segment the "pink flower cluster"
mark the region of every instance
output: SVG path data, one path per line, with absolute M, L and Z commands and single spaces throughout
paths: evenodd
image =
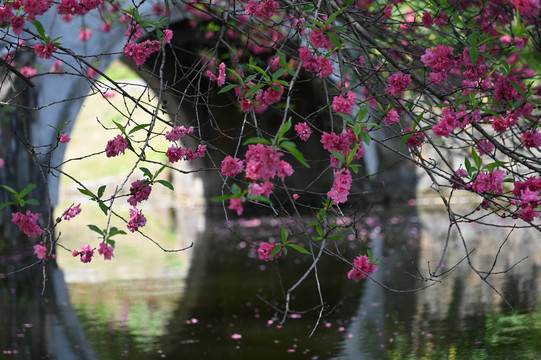
M 403 72 L 399 71 L 388 78 L 389 86 L 384 90 L 388 93 L 394 96 L 399 96 L 408 88 L 411 83 L 411 74 L 404 74 Z
M 196 159 L 200 157 L 204 157 L 206 150 L 206 145 L 198 145 L 197 151 L 191 148 L 186 148 L 178 147 L 175 145 L 171 145 L 166 152 L 166 155 L 171 163 L 174 163 L 180 160 L 186 160 L 192 163 Z
M 161 47 L 161 42 L 154 40 L 147 40 L 140 43 L 128 42 L 124 48 L 124 52 L 127 57 L 133 59 L 137 66 L 143 65 L 151 54 L 155 52 L 160 51 Z
M 432 129 L 437 137 L 449 137 L 450 133 L 457 128 L 463 128 L 470 123 L 478 121 L 480 117 L 480 113 L 477 109 L 474 113 L 472 117 L 469 116 L 464 109 L 457 113 L 454 108 L 450 106 L 445 106 L 442 111 L 442 118 L 439 123 L 433 126 Z
M 453 56 L 453 48 L 449 46 L 443 45 L 437 45 L 434 50 L 426 49 L 425 54 L 421 56 L 421 60 L 425 66 L 432 68 L 430 75 L 431 82 L 436 85 L 442 84 L 447 77 L 447 73 L 455 64 Z
M 379 268 L 376 264 L 371 264 L 368 255 L 358 255 L 354 260 L 354 267 L 348 273 L 347 277 L 350 279 L 360 280 L 366 278 L 367 275 L 372 275 Z
M 398 113 L 395 109 L 391 109 L 387 114 L 385 118 L 384 119 L 385 124 L 388 126 L 394 123 L 396 123 L 400 121 L 400 119 Z
M 42 215 L 38 213 L 35 214 L 28 210 L 27 209 L 26 214 L 19 213 L 21 212 L 11 213 L 12 217 L 11 221 L 19 227 L 21 231 L 23 231 L 26 235 L 30 237 L 34 237 L 45 232 L 37 223 L 38 219 Z
M 352 112 L 356 103 L 356 94 L 351 91 L 349 91 L 346 95 L 342 94 L 343 95 L 335 96 L 333 99 L 332 107 L 336 112 L 351 115 Z
M 78 205 L 70 207 L 65 210 L 64 209 L 63 218 L 64 220 L 68 221 L 76 216 L 82 211 L 80 207 L 81 204 L 79 203 Z
M 221 172 L 224 176 L 228 176 L 233 177 L 241 173 L 244 169 L 244 162 L 240 159 L 231 157 L 229 154 L 221 163 Z
M 316 57 L 310 49 L 306 47 L 300 47 L 299 50 L 299 56 L 303 64 L 303 68 L 308 71 L 316 73 L 321 78 L 325 78 L 331 75 L 334 71 L 334 66 L 331 59 L 323 56 Z
M 231 198 L 230 200 L 230 204 L 228 207 L 228 209 L 234 210 L 236 211 L 238 216 L 239 216 L 242 214 L 243 210 L 243 206 L 244 198 Z
M 226 66 L 224 62 L 223 62 L 221 63 L 220 63 L 218 72 L 218 76 L 217 76 L 209 70 L 208 69 L 206 73 L 210 80 L 213 81 L 217 81 L 217 86 L 221 87 L 225 84 L 226 74 Z
M 71 139 L 70 138 L 68 133 L 62 133 L 59 137 L 60 144 L 61 143 L 66 143 L 70 142 Z
M 520 199 L 512 202 L 520 206 L 518 212 L 521 219 L 530 222 L 534 220 L 534 218 L 540 216 L 534 209 L 540 204 L 539 196 L 539 192 L 541 189 L 541 179 L 533 177 L 531 177 L 524 182 L 516 181 L 514 184 L 513 195 Z
M 277 11 L 278 6 L 278 2 L 271 0 L 266 0 L 261 2 L 250 0 L 246 6 L 246 14 L 261 18 L 269 18 L 273 16 Z
M 312 45 L 313 45 L 315 49 L 322 48 L 330 50 L 332 47 L 332 43 L 328 35 L 324 33 L 317 29 L 313 29 L 309 35 L 309 40 Z
M 33 246 L 34 252 L 34 253 L 39 260 L 43 260 L 46 259 L 47 255 L 47 249 L 45 246 L 38 244 Z
M 287 162 L 280 160 L 280 156 L 284 155 L 272 147 L 261 144 L 250 144 L 249 149 L 246 153 L 246 178 L 254 181 L 261 180 L 268 180 L 272 178 L 276 175 L 283 177 L 284 176 L 292 174 L 293 170 Z
M 137 204 L 148 199 L 152 189 L 152 187 L 147 178 L 143 180 L 139 180 L 132 183 L 130 189 L 130 196 L 127 201 L 131 205 L 135 207 Z M 144 182 L 147 182 L 147 184 L 143 185 Z
M 75 0 L 62 0 L 58 8 L 58 15 L 83 15 L 96 8 L 105 1 L 101 0 L 82 0 L 80 3 Z
M 283 252 L 282 248 L 271 260 L 271 254 L 273 250 L 278 244 L 274 243 L 262 242 L 259 247 L 257 251 L 258 253 L 259 259 L 263 261 L 271 261 L 276 259 L 280 256 L 281 256 Z
M 503 192 L 502 184 L 505 177 L 505 174 L 503 170 L 496 170 L 491 173 L 485 172 L 480 172 L 472 185 L 472 189 L 479 194 L 502 194 Z
M 273 183 L 266 181 L 267 182 L 259 183 L 254 183 L 250 184 L 249 191 L 249 195 L 252 196 L 261 196 L 266 197 L 268 198 L 271 194 L 274 187 Z
M 172 130 L 167 132 L 165 136 L 167 140 L 172 142 L 177 141 L 184 137 L 185 135 L 189 135 L 193 133 L 195 127 L 191 126 L 188 128 L 183 127 L 185 126 L 174 126 Z
M 324 149 L 328 150 L 331 154 L 331 167 L 336 169 L 339 165 L 338 159 L 333 156 L 332 153 L 334 151 L 341 153 L 345 156 L 347 156 L 351 150 L 351 146 L 357 144 L 359 145 L 355 158 L 357 160 L 361 158 L 364 154 L 364 149 L 361 144 L 361 139 L 355 135 L 353 128 L 349 128 L 347 131 L 343 131 L 339 136 L 333 132 L 331 133 L 323 132 L 323 134 L 320 141 L 323 145 Z
M 88 244 L 84 245 L 83 245 L 80 252 L 79 253 L 81 257 L 81 262 L 86 263 L 87 263 L 91 262 L 92 258 L 94 255 L 94 251 L 90 245 Z
M 535 130 L 528 130 L 522 135 L 521 140 L 525 148 L 537 148 L 541 147 L 541 133 Z
M 145 227 L 147 220 L 140 210 L 134 207 L 130 210 L 130 220 L 127 225 L 128 228 L 132 233 L 136 231 L 141 227 Z
M 335 204 L 341 203 L 345 203 L 347 200 L 351 186 L 352 181 L 352 177 L 349 169 L 344 168 L 334 173 L 335 178 L 332 189 L 326 194 L 333 200 Z
M 302 141 L 307 141 L 312 133 L 312 131 L 306 122 L 301 122 L 303 123 L 297 123 L 294 128 L 297 133 L 297 134 Z
M 52 57 L 52 53 L 57 50 L 57 47 L 52 43 L 50 42 L 45 45 L 41 43 L 39 43 L 34 46 L 34 50 L 36 54 L 39 58 L 49 59 Z
M 109 157 L 114 157 L 119 155 L 120 154 L 124 154 L 126 149 L 128 148 L 128 143 L 126 139 L 121 135 L 117 135 L 114 139 L 108 141 L 108 142 L 106 146 L 106 156 Z
M 105 242 L 101 242 L 103 243 L 100 243 L 100 247 L 98 250 L 98 252 L 99 254 L 104 256 L 104 260 L 111 260 L 114 256 L 114 252 L 113 254 L 114 248 L 113 246 L 108 246 Z

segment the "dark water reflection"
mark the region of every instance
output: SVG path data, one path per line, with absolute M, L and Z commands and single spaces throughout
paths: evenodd
M 530 256 L 512 270 L 490 278 L 517 310 L 513 311 L 463 263 L 439 284 L 422 291 L 406 293 L 390 292 L 371 281 L 352 282 L 345 277 L 350 267 L 326 256 L 318 267 L 326 309 L 314 336 L 308 337 L 316 323 L 318 312 L 309 310 L 318 306 L 319 300 L 314 277 L 310 277 L 294 294 L 292 306 L 294 310 L 283 326 L 277 325 L 281 314 L 275 310 L 283 305 L 283 291 L 298 279 L 310 264 L 309 259 L 290 252 L 286 259 L 264 264 L 256 258 L 257 243 L 279 236 L 279 224 L 274 220 L 257 219 L 252 221 L 234 223 L 233 231 L 227 230 L 222 221 L 207 221 L 206 230 L 197 239 L 191 254 L 191 265 L 186 276 L 173 275 L 157 278 L 90 283 L 69 283 L 72 302 L 98 359 L 108 359 L 377 359 L 536 359 L 541 353 L 541 326 L 539 265 L 541 252 L 537 234 L 515 231 L 503 247 L 495 271 L 503 271 L 525 256 Z M 413 213 L 411 208 L 396 214 L 385 212 L 368 217 L 358 228 L 361 239 L 368 240 L 376 256 L 382 256 L 384 265 L 373 277 L 394 289 L 411 289 L 426 285 L 415 277 L 437 266 L 447 228 L 444 214 L 433 211 Z M 483 269 L 490 269 L 499 246 L 508 233 L 496 228 L 487 232 L 476 226 L 467 225 L 462 228 L 469 248 L 476 248 L 471 262 Z M 463 243 L 454 237 L 440 271 L 448 269 L 464 256 Z M 358 240 L 346 240 L 338 246 L 351 260 L 363 245 Z M 17 358 L 11 354 L 0 354 L 1 358 Z

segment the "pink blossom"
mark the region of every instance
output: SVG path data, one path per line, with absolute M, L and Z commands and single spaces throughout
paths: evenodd
M 50 42 L 45 45 L 41 43 L 39 43 L 34 46 L 34 50 L 36 54 L 39 58 L 50 59 L 52 55 L 53 52 L 57 50 L 57 47 L 52 43 Z
M 230 200 L 230 204 L 228 207 L 228 209 L 235 210 L 237 211 L 237 215 L 241 215 L 243 211 L 243 200 L 238 198 L 231 198 Z
M 37 244 L 33 246 L 34 252 L 34 253 L 40 261 L 46 259 L 47 255 L 47 249 L 45 246 Z
M 10 22 L 12 27 L 13 33 L 18 36 L 19 35 L 23 32 L 23 27 L 25 23 L 25 19 L 21 16 L 16 16 L 12 18 L 11 18 Z
M 278 244 L 274 243 L 273 244 L 266 242 L 262 242 L 259 247 L 257 251 L 258 253 L 259 259 L 263 261 L 271 261 L 276 259 L 280 256 L 281 256 L 283 252 L 282 248 L 275 256 L 273 256 L 271 260 L 271 254 L 273 250 Z
M 274 177 L 280 166 L 280 158 L 283 154 L 277 151 L 272 147 L 261 144 L 250 144 L 249 149 L 246 153 L 246 178 L 252 180 L 257 180 L 261 179 L 268 180 L 273 177 Z
M 312 131 L 306 122 L 304 122 L 296 124 L 294 128 L 297 133 L 297 134 L 302 141 L 307 141 L 312 133 Z
M 0 7 L 0 23 L 4 23 L 10 20 L 13 16 L 13 8 L 10 3 L 5 3 L 1 6 Z
M 152 189 L 152 187 L 148 179 L 141 180 L 135 181 L 131 184 L 130 191 L 130 196 L 127 201 L 131 205 L 135 207 L 140 202 L 148 200 Z M 145 186 L 142 184 L 146 182 Z
M 92 36 L 92 32 L 91 30 L 87 28 L 82 28 L 84 29 L 80 29 L 79 36 L 79 40 L 84 42 L 90 40 L 91 36 Z
M 130 220 L 127 225 L 128 228 L 132 233 L 136 231 L 141 227 L 145 227 L 147 220 L 140 210 L 134 207 L 130 210 Z
M 343 95 L 335 96 L 333 99 L 332 107 L 336 112 L 345 114 L 350 115 L 353 110 L 354 106 L 355 106 L 356 94 L 350 91 L 346 94 L 348 95 Z
M 173 37 L 173 31 L 169 29 L 166 29 L 162 31 L 164 36 L 163 41 L 163 43 L 166 44 L 170 43 Z
M 299 47 L 299 57 L 303 64 L 303 68 L 307 70 L 308 71 L 314 72 L 318 72 L 320 69 L 320 64 L 317 59 L 309 48 L 305 47 L 301 47 L 300 49 Z
M 541 147 L 541 133 L 534 131 L 528 130 L 522 135 L 521 140 L 525 148 L 537 148 Z
M 70 142 L 71 139 L 70 138 L 68 133 L 62 133 L 59 138 L 60 143 L 66 143 Z
M 433 20 L 431 12 L 426 11 L 426 12 L 423 13 L 422 21 L 424 26 L 430 29 L 432 29 L 434 21 Z
M 519 210 L 520 218 L 525 221 L 528 222 L 532 222 L 534 219 L 535 218 L 539 216 L 539 213 L 535 211 L 533 206 L 531 205 L 526 208 L 521 209 Z
M 354 267 L 349 271 L 347 275 L 348 279 L 364 279 L 368 275 L 374 274 L 373 273 L 380 268 L 376 265 L 370 263 L 370 258 L 366 255 L 359 255 L 354 259 L 353 264 L 354 262 Z
M 133 59 L 137 66 L 143 65 L 151 54 L 160 50 L 161 46 L 160 42 L 156 41 L 147 40 L 141 43 L 128 42 L 124 48 L 124 52 L 127 57 Z
M 442 109 L 443 116 L 439 123 L 433 126 L 432 129 L 437 137 L 449 137 L 450 133 L 456 129 L 459 125 L 459 122 L 457 120 L 457 115 L 455 111 L 451 106 L 447 106 Z
M 389 86 L 384 90 L 388 93 L 394 96 L 400 96 L 409 86 L 411 82 L 411 74 L 405 74 L 399 71 L 388 78 Z
M 108 246 L 105 242 L 101 242 L 103 243 L 100 243 L 100 247 L 98 250 L 98 252 L 99 254 L 104 256 L 104 260 L 111 260 L 114 256 L 114 252 L 113 254 L 114 248 L 113 246 Z
M 232 339 L 237 340 L 242 338 L 242 335 L 240 334 L 234 333 L 236 334 L 231 335 L 231 337 Z
M 246 112 L 248 112 L 254 109 L 254 105 L 250 99 L 244 99 L 239 102 L 241 105 L 241 111 Z
M 217 78 L 217 84 L 220 88 L 221 87 L 223 86 L 225 82 L 226 72 L 226 67 L 224 62 L 221 62 L 219 66 L 219 74 Z
M 143 34 L 143 29 L 138 25 L 140 24 L 133 24 L 135 25 L 131 25 L 124 33 L 125 36 L 128 37 L 129 40 L 136 40 L 142 37 L 144 33 Z
M 102 32 L 107 33 L 111 32 L 112 28 L 112 27 L 110 22 L 104 22 L 100 27 L 100 28 Z
M 11 221 L 19 227 L 21 231 L 23 231 L 26 235 L 30 237 L 34 237 L 45 232 L 37 223 L 37 221 L 42 214 L 37 213 L 35 214 L 28 210 L 27 210 L 25 215 L 19 212 L 15 213 L 11 213 L 12 217 Z
M 387 114 L 385 118 L 384 119 L 385 124 L 388 126 L 394 123 L 396 123 L 400 121 L 399 115 L 395 109 L 391 109 Z
M 292 167 L 288 162 L 281 160 L 280 159 L 279 168 L 277 172 L 277 175 L 283 179 L 286 176 L 290 176 L 294 173 L 294 169 Z
M 5 165 L 5 160 L 2 158 L 0 158 L 0 169 L 4 167 Z
M 97 71 L 92 67 L 89 67 L 87 71 L 88 76 L 91 78 L 97 78 L 98 74 L 99 75 Z
M 265 107 L 277 103 L 280 99 L 283 93 L 283 85 L 274 83 L 273 86 L 268 87 L 265 91 L 261 91 L 257 96 L 256 94 L 256 99 L 260 106 Z
M 319 68 L 319 72 L 317 74 L 318 77 L 322 78 L 326 78 L 334 73 L 334 66 L 332 61 L 330 58 L 326 58 L 320 55 L 317 59 L 318 64 Z
M 426 138 L 424 133 L 422 132 L 414 132 L 406 141 L 406 145 L 409 147 L 418 147 L 422 145 L 425 139 Z M 411 126 L 405 129 L 405 133 L 409 133 L 413 131 L 412 127 Z
M 317 29 L 313 29 L 309 35 L 309 40 L 312 45 L 317 49 L 318 48 L 331 49 L 332 45 L 332 43 L 328 35 L 324 33 Z
M 206 152 L 206 145 L 203 145 L 199 144 L 196 153 L 197 157 L 204 157 Z
M 119 155 L 120 154 L 124 154 L 126 149 L 128 148 L 128 143 L 126 139 L 121 135 L 117 135 L 114 139 L 108 141 L 106 148 L 106 156 L 109 157 L 114 157 Z
M 505 176 L 505 173 L 501 170 L 495 170 L 493 173 L 481 172 L 476 177 L 475 181 L 472 185 L 472 189 L 479 194 L 491 193 L 494 194 L 502 194 L 503 192 L 502 184 Z
M 231 157 L 229 154 L 222 162 L 221 165 L 221 172 L 224 176 L 228 176 L 233 177 L 237 175 L 243 171 L 244 169 L 244 162 L 240 159 Z
M 484 155 L 490 154 L 494 149 L 494 144 L 488 140 L 486 139 L 480 139 L 475 146 L 475 148 L 479 155 L 483 156 Z
M 93 255 L 94 257 L 94 252 L 90 245 L 88 244 L 84 245 L 83 245 L 80 252 L 81 256 L 81 262 L 86 263 L 87 263 L 91 262 Z
M 166 152 L 167 157 L 171 163 L 174 163 L 180 160 L 185 157 L 186 153 L 186 149 L 172 145 Z
M 246 6 L 246 14 L 261 18 L 270 18 L 277 12 L 278 2 L 271 0 L 266 0 L 261 2 L 253 1 L 255 0 L 250 0 Z
M 392 15 L 392 12 L 393 6 L 391 3 L 384 8 L 384 13 L 383 18 L 390 19 Z
M 331 190 L 326 194 L 333 200 L 335 204 L 341 203 L 345 203 L 350 190 L 352 181 L 352 177 L 349 169 L 342 169 L 334 173 L 335 177 L 333 186 Z
M 188 129 L 183 126 L 174 126 L 172 130 L 167 132 L 165 136 L 167 140 L 172 142 L 177 141 L 184 137 L 187 133 L 188 135 L 192 133 L 194 129 L 191 125 Z
M 68 221 L 76 216 L 82 211 L 80 207 L 81 204 L 79 203 L 78 205 L 70 207 L 64 210 L 63 215 L 63 219 Z
M 21 74 L 29 78 L 37 75 L 38 73 L 37 69 L 34 68 L 30 66 L 24 66 L 24 67 L 20 69 Z
M 463 179 L 469 176 L 467 171 L 465 169 L 459 168 L 456 172 L 452 174 L 450 181 L 451 184 L 454 189 L 464 189 L 466 184 L 465 183 Z
M 273 190 L 274 186 L 271 182 L 267 181 L 260 184 L 256 183 L 251 184 L 249 190 L 249 195 L 252 196 L 258 196 L 269 197 Z
M 449 46 L 443 45 L 437 45 L 434 50 L 428 49 L 425 50 L 425 54 L 421 56 L 421 60 L 425 66 L 432 68 L 431 77 L 431 81 L 435 84 L 441 84 L 445 80 L 448 71 L 452 68 L 454 64 L 453 53 L 453 48 Z
M 540 1 L 538 0 L 511 0 L 510 3 L 512 3 L 522 15 L 526 15 L 526 16 L 539 14 Z

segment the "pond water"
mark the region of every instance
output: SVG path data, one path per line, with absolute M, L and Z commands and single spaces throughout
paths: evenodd
M 129 265 L 120 250 L 115 261 L 90 264 L 107 270 L 82 269 L 63 265 L 71 301 L 95 358 L 100 359 L 465 359 L 535 359 L 541 356 L 541 303 L 539 271 L 541 250 L 537 235 L 515 230 L 511 234 L 496 227 L 485 229 L 472 225 L 463 225 L 463 234 L 472 253 L 471 262 L 482 270 L 490 270 L 503 239 L 510 237 L 502 248 L 493 272 L 502 272 L 527 257 L 510 270 L 489 278 L 516 310 L 511 310 L 493 290 L 469 269 L 466 260 L 425 290 L 404 293 L 389 291 L 370 280 L 355 282 L 346 278 L 349 267 L 328 256 L 323 258 L 318 267 L 326 307 L 318 324 L 319 298 L 314 277 L 310 275 L 292 298 L 292 312 L 283 325 L 279 326 L 284 299 L 284 290 L 298 279 L 310 265 L 308 257 L 290 252 L 286 258 L 267 263 L 257 260 L 256 248 L 260 241 L 279 236 L 279 222 L 275 219 L 259 218 L 232 222 L 229 229 L 223 221 L 206 219 L 201 231 L 193 239 L 194 246 L 182 254 L 183 260 L 172 261 L 165 256 L 143 260 L 153 262 L 153 270 L 142 276 L 138 268 L 147 266 L 135 253 L 128 253 L 134 261 Z M 411 207 L 392 214 L 388 210 L 372 214 L 359 225 L 359 237 L 368 241 L 376 256 L 381 256 L 383 264 L 373 278 L 394 289 L 413 289 L 432 284 L 418 280 L 419 273 L 425 275 L 437 265 L 447 230 L 444 214 L 432 209 L 425 211 Z M 24 308 L 30 302 L 44 302 L 39 293 L 15 296 L 25 288 L 14 289 L 4 278 L 1 284 L 2 308 L 18 308 L 17 317 L 2 310 L 3 325 L 0 355 L 0 359 L 31 358 L 21 355 L 34 339 L 47 339 L 37 313 L 27 318 Z M 464 256 L 463 243 L 453 235 L 440 272 L 448 270 Z M 347 258 L 353 258 L 360 248 L 358 240 L 350 239 L 337 244 Z

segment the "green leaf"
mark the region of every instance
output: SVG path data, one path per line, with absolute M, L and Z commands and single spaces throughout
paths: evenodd
M 0 185 L 2 187 L 9 191 L 9 192 L 18 196 L 19 194 L 19 193 L 9 186 L 5 185 Z
M 295 244 L 290 243 L 286 246 L 288 246 L 298 251 L 298 252 L 310 255 L 312 255 L 312 253 L 304 248 L 300 246 Z
M 232 193 L 238 197 L 242 196 L 241 195 L 241 190 L 239 186 L 235 183 L 233 183 L 231 189 L 232 189 Z
M 251 96 L 251 95 L 258 91 L 266 85 L 264 84 L 258 84 L 254 86 L 251 86 L 249 90 L 246 92 L 245 97 L 246 98 L 252 97 Z M 269 81 L 270 83 L 270 79 L 269 77 Z
M 365 104 L 361 106 L 360 109 L 358 116 L 359 123 L 360 122 L 362 122 L 364 120 L 368 113 L 368 104 Z
M 149 123 L 145 124 L 141 124 L 136 126 L 132 129 L 131 129 L 129 133 L 130 135 L 134 133 L 151 125 L 152 124 Z
M 35 20 L 31 21 L 31 22 L 35 27 L 37 31 L 40 36 L 44 41 L 46 43 L 50 42 L 50 37 L 46 34 L 44 29 L 42 25 L 39 21 Z
M 310 12 L 315 10 L 315 5 L 311 4 L 307 5 L 303 10 L 303 12 Z M 351 1 L 353 0 L 348 0 Z
M 289 235 L 287 229 L 283 228 L 281 230 L 281 239 L 283 244 L 287 243 L 288 235 Z
M 221 88 L 218 92 L 218 94 L 224 93 L 230 90 L 239 86 L 241 86 L 238 84 L 230 84 Z
M 270 205 L 273 205 L 272 201 L 268 198 L 263 196 L 248 196 L 247 199 L 250 200 L 254 201 L 258 201 L 266 203 Z
M 20 198 L 24 198 L 27 195 L 34 189 L 36 188 L 36 185 L 32 183 L 31 183 L 20 192 L 19 196 Z
M 98 190 L 98 198 L 101 198 L 103 195 L 106 188 L 106 185 L 102 185 Z
M 482 160 L 480 156 L 477 153 L 473 145 L 472 146 L 472 156 L 475 164 L 478 169 L 480 169 L 482 164 Z
M 340 49 L 342 46 L 340 39 L 337 34 L 336 34 L 332 32 L 327 32 L 328 37 L 330 38 L 331 42 L 336 48 Z
M 235 196 L 229 195 L 221 195 L 223 196 L 214 197 L 209 200 L 216 202 L 219 202 L 233 198 Z
M 124 126 L 123 126 L 119 123 L 113 120 L 113 122 L 121 131 L 125 136 L 127 139 L 128 137 L 128 136 L 125 130 Z
M 339 117 L 340 116 L 348 122 L 348 123 L 353 125 L 354 124 L 354 120 L 353 119 L 350 115 L 342 113 L 338 113 Z
M 271 252 L 270 257 L 270 259 L 274 258 L 280 251 L 282 248 L 282 244 L 279 244 L 275 246 Z
M 341 14 L 346 8 L 345 6 L 344 8 L 342 8 L 330 15 L 327 20 L 324 27 L 325 29 L 328 28 L 329 25 L 333 23 L 337 16 Z
M 2 209 L 6 207 L 11 205 L 15 205 L 15 203 L 11 202 L 5 202 L 0 204 L 0 209 Z
M 484 166 L 483 169 L 486 169 L 490 171 L 491 172 L 496 168 L 497 168 L 506 164 L 507 164 L 507 162 L 499 161 L 495 161 L 497 162 L 490 163 Z
M 288 69 L 286 68 L 280 68 L 272 74 L 272 77 L 273 81 L 274 81 L 281 77 L 286 73 Z
M 90 190 L 79 188 L 76 189 L 84 195 L 86 195 L 92 198 L 93 199 L 97 198 L 96 197 Z
M 369 145 L 371 140 L 370 136 L 367 130 L 361 129 L 361 131 L 360 133 L 362 141 L 367 145 Z
M 174 191 L 174 189 L 173 185 L 169 182 L 165 180 L 157 180 L 156 182 L 168 188 L 169 189 Z
M 153 179 L 154 177 L 150 171 L 150 170 L 144 167 L 140 167 L 139 169 L 143 172 L 143 174 L 149 178 L 149 179 Z
M 526 96 L 523 89 L 522 89 L 518 83 L 511 81 L 508 80 L 508 81 L 519 93 L 522 97 L 524 99 L 526 99 Z
M 90 229 L 91 230 L 95 232 L 96 232 L 102 236 L 106 236 L 105 235 L 104 231 L 103 231 L 96 226 L 94 225 L 87 225 Z
M 243 145 L 254 144 L 260 143 L 262 144 L 269 145 L 273 144 L 268 140 L 263 138 L 257 137 L 252 137 L 243 142 Z
M 305 166 L 305 167 L 310 168 L 310 166 L 306 161 L 303 155 L 296 147 L 285 144 L 283 143 L 279 146 L 292 154 L 299 162 Z
M 115 247 L 116 242 L 115 241 L 111 239 L 107 239 L 106 244 L 110 246 Z
M 465 160 L 465 164 L 466 170 L 467 171 L 469 176 L 472 177 L 474 172 L 478 170 L 472 166 L 468 158 L 466 156 Z
M 30 198 L 32 199 L 27 199 L 26 202 L 27 204 L 34 205 L 38 205 L 41 203 L 36 199 Z
M 108 213 L 108 209 L 106 205 L 101 201 L 99 201 L 99 203 L 98 203 L 100 208 L 105 215 L 109 214 Z
M 284 135 L 290 130 L 291 126 L 291 118 L 285 123 L 284 123 L 279 132 L 277 143 L 280 144 L 281 141 Z
M 477 46 L 473 46 L 473 45 L 469 47 L 469 54 L 473 65 L 475 66 L 479 55 L 479 51 Z

